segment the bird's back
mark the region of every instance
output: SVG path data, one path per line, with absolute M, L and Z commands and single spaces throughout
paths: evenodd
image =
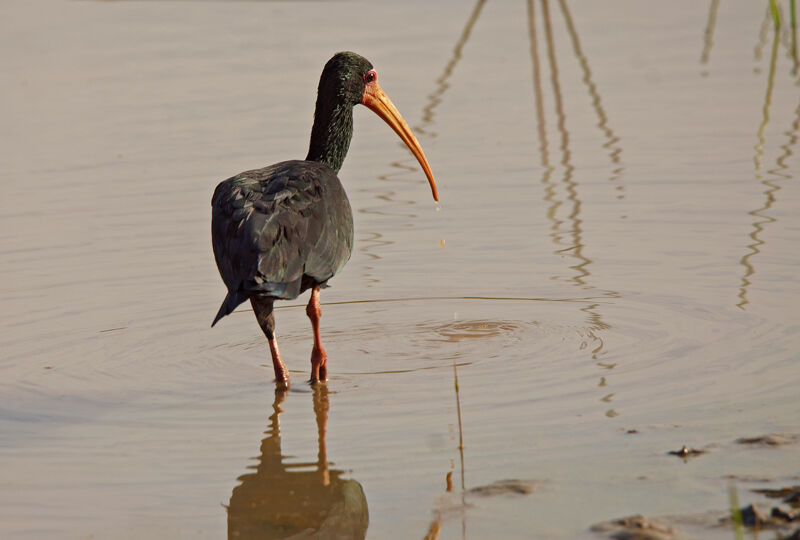
M 212 242 L 217 265 L 228 290 L 228 294 L 214 322 L 254 295 L 266 296 L 283 299 L 293 299 L 310 286 L 323 284 L 340 270 L 350 257 L 353 243 L 352 211 L 342 185 L 333 170 L 325 164 L 309 161 L 286 161 L 263 168 L 244 172 L 219 183 L 212 198 Z

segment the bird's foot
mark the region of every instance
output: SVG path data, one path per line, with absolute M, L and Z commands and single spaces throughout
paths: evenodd
M 287 372 L 284 368 L 283 372 L 275 368 L 275 383 L 277 388 L 288 389 L 290 385 L 288 370 Z
M 327 381 L 328 379 L 327 372 L 327 368 L 326 364 L 324 364 L 320 366 L 319 373 L 320 381 Z
M 312 351 L 311 360 L 311 369 L 310 382 L 327 381 L 327 355 L 324 348 L 315 346 Z

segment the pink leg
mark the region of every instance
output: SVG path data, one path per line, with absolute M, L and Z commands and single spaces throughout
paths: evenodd
M 276 382 L 280 386 L 285 387 L 289 387 L 289 374 L 287 369 L 280 356 L 276 339 L 273 337 L 272 339 L 268 339 L 268 342 L 272 358 Z
M 275 325 L 273 309 L 273 300 L 268 298 L 252 297 L 251 304 L 258 322 L 267 339 L 272 359 L 276 382 L 280 386 L 288 387 L 289 383 L 289 374 L 287 369 L 280 356 L 276 339 L 274 333 Z
M 322 381 L 327 380 L 327 355 L 321 343 L 319 324 L 321 316 L 321 311 L 319 298 L 320 292 L 320 287 L 316 286 L 312 289 L 310 299 L 306 309 L 306 312 L 311 322 L 314 335 L 314 344 L 311 357 L 311 382 Z

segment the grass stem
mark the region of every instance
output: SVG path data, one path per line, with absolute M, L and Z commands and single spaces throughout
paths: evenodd
M 729 487 L 729 500 L 731 516 L 733 523 L 736 540 L 744 540 L 743 522 L 739 504 L 738 496 L 735 484 L 732 481 Z
M 770 10 L 773 17 L 774 22 L 776 31 L 780 29 L 781 25 L 781 20 L 780 15 L 777 4 L 777 0 L 770 0 Z

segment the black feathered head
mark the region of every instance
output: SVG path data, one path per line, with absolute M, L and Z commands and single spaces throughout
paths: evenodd
M 329 99 L 354 105 L 362 102 L 365 86 L 365 75 L 374 68 L 367 59 L 353 52 L 338 52 L 326 64 L 321 75 L 318 88 L 318 97 L 325 96 Z

